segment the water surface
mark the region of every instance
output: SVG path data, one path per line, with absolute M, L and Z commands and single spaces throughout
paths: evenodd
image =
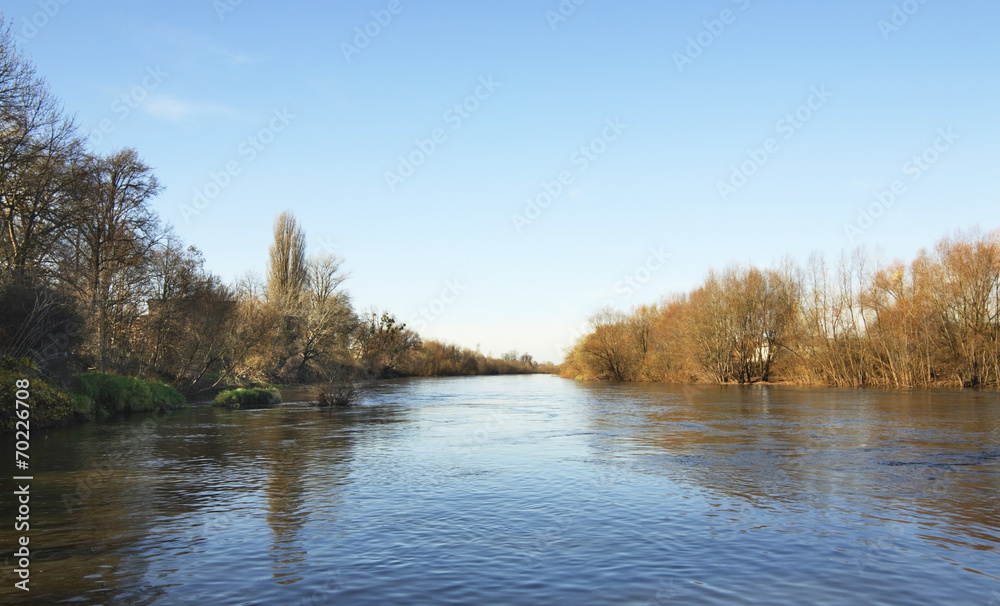
M 324 412 L 296 402 L 266 410 L 224 411 L 201 407 L 160 416 L 32 434 L 32 599 L 37 603 L 130 604 L 958 604 L 1000 606 L 1000 396 L 981 392 L 867 392 L 767 387 L 690 387 L 583 384 L 547 376 L 410 380 L 384 383 L 359 408 Z M 21 601 L 7 563 L 0 600 Z M 5 523 L 0 538 L 9 555 L 17 534 Z M 12 520 L 11 490 L 4 490 L 3 511 Z

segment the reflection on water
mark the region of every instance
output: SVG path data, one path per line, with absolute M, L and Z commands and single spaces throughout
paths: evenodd
M 32 598 L 39 603 L 172 604 L 182 602 L 221 604 L 446 603 L 818 604 L 901 603 L 1000 604 L 1000 503 L 1000 397 L 986 392 L 865 392 L 807 389 L 579 384 L 550 377 L 498 377 L 386 382 L 362 406 L 347 410 L 318 410 L 300 402 L 306 392 L 283 394 L 290 403 L 264 410 L 224 411 L 201 407 L 153 418 L 71 428 L 32 435 Z M 0 601 L 22 600 L 6 563 Z M 6 524 L 0 538 L 9 550 L 17 536 Z M 3 491 L 3 511 L 14 511 L 10 491 Z
M 789 389 L 722 387 L 678 391 L 662 387 L 651 387 L 633 414 L 639 417 L 629 433 L 640 444 L 630 450 L 669 462 L 654 465 L 678 481 L 684 480 L 765 507 L 810 508 L 835 507 L 887 518 L 903 515 L 927 518 L 926 523 L 935 527 L 945 524 L 956 533 L 934 539 L 962 543 L 972 548 L 991 550 L 1000 540 L 1000 502 L 995 497 L 1000 450 L 997 395 L 990 393 L 938 394 L 895 392 L 867 393 Z M 622 413 L 614 409 L 635 404 L 635 400 L 614 400 L 599 413 L 612 418 Z

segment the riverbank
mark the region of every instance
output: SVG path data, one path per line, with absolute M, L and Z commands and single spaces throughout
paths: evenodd
M 993 383 L 979 385 L 969 385 L 957 379 L 920 384 L 845 384 L 837 382 L 817 380 L 813 381 L 788 379 L 756 380 L 743 382 L 737 381 L 718 381 L 693 379 L 688 381 L 682 381 L 635 379 L 616 381 L 611 379 L 590 377 L 579 374 L 575 369 L 561 369 L 552 373 L 561 378 L 587 383 L 604 384 L 615 384 L 680 385 L 691 387 L 730 386 L 741 386 L 796 387 L 821 389 L 826 388 L 846 389 L 862 391 L 900 391 L 927 392 L 953 390 L 976 390 L 1000 392 L 1000 385 Z
M 219 406 L 234 408 L 272 405 L 278 402 L 276 386 L 263 387 L 257 385 L 231 386 L 185 394 L 161 381 L 89 371 L 58 378 L 45 375 L 31 358 L 7 358 L 0 361 L 0 433 L 11 433 L 15 430 L 16 381 L 28 379 L 31 387 L 31 423 L 36 429 L 74 424 L 134 413 L 173 410 L 187 406 L 189 397 L 199 401 L 205 398 Z M 388 378 L 419 378 L 545 374 L 556 374 L 557 367 L 483 357 L 485 364 L 461 366 L 443 365 L 427 369 L 421 374 L 396 373 L 390 377 L 377 377 L 369 380 L 382 380 Z M 282 385 L 283 388 L 319 388 L 323 383 L 308 382 Z M 258 391 L 275 395 L 270 399 L 260 399 Z
M 132 377 L 125 377 L 90 371 L 73 375 L 62 385 L 52 378 L 45 377 L 31 359 L 4 358 L 0 363 L 0 433 L 12 433 L 17 419 L 15 409 L 17 400 L 16 387 L 19 381 L 28 381 L 30 397 L 28 403 L 31 423 L 36 429 L 101 419 L 116 415 L 174 409 L 185 406 L 187 401 L 184 395 L 165 383 Z

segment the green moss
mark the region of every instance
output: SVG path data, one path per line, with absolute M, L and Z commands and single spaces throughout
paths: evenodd
M 0 433 L 10 433 L 16 430 L 17 414 L 17 381 L 28 380 L 28 397 L 25 401 L 28 405 L 30 427 L 41 428 L 94 418 L 94 403 L 86 398 L 82 398 L 50 383 L 40 375 L 34 363 L 28 359 L 7 358 L 0 359 Z
M 82 404 L 88 399 L 92 401 L 98 414 L 110 414 L 136 412 L 146 412 L 162 409 L 171 409 L 183 406 L 186 401 L 183 395 L 165 383 L 95 372 L 87 372 L 76 376 L 76 390 Z
M 240 388 L 221 392 L 216 396 L 215 401 L 216 405 L 232 409 L 241 408 L 258 408 L 270 406 L 281 402 L 280 396 L 278 390 L 274 388 Z

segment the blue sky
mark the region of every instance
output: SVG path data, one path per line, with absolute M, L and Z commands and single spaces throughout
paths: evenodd
M 202 249 L 210 268 L 228 280 L 248 271 L 264 272 L 273 218 L 287 208 L 301 220 L 312 252 L 334 251 L 345 258 L 356 306 L 386 308 L 428 336 L 498 354 L 514 348 L 553 361 L 590 313 L 608 303 L 624 309 L 696 286 L 709 268 L 736 262 L 770 265 L 786 255 L 803 262 L 813 250 L 833 256 L 860 244 L 906 260 L 956 228 L 999 228 L 1000 77 L 999 4 L 987 1 L 720 1 L 694 3 L 571 1 L 534 1 L 519 0 L 434 3 L 410 0 L 339 3 L 218 0 L 158 2 L 0 1 L 0 8 L 34 62 L 99 152 L 135 146 L 165 186 L 154 207 L 185 241 Z M 845 228 L 895 183 L 902 193 L 849 237 Z M 400 156 L 420 164 L 405 179 L 386 178 L 400 170 Z M 527 209 L 529 199 L 546 202 L 546 186 L 552 193 L 546 208 Z M 194 206 L 199 191 L 212 199 Z

